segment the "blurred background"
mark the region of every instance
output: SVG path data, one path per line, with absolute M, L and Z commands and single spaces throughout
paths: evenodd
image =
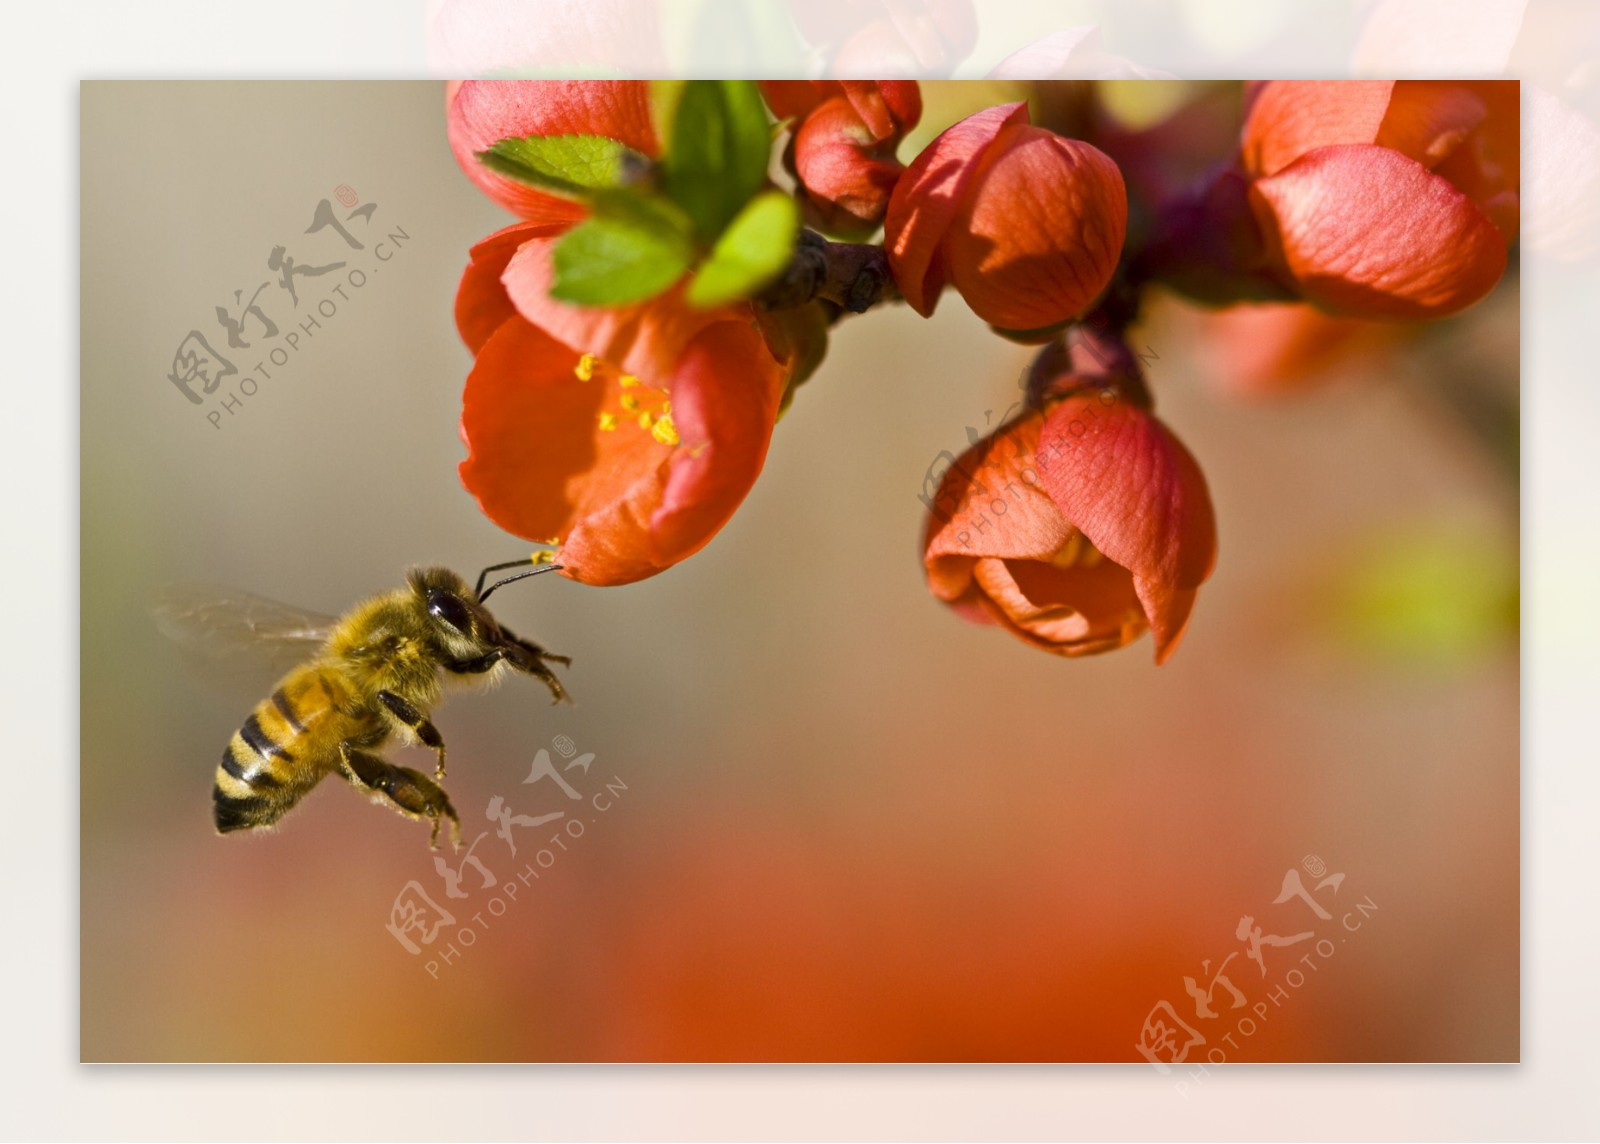
M 951 294 L 930 322 L 896 307 L 845 323 L 778 430 L 763 476 L 730 525 L 700 555 L 644 584 L 597 590 L 547 576 L 496 596 L 506 623 L 575 661 L 563 675 L 577 705 L 555 708 L 531 681 L 454 697 L 435 713 L 451 752 L 450 791 L 474 850 L 452 899 L 420 827 L 328 781 L 268 837 L 214 836 L 208 791 L 221 747 L 261 696 L 197 678 L 153 626 L 145 601 L 159 583 L 210 581 L 332 613 L 400 580 L 408 564 L 442 562 L 467 574 L 527 550 L 484 519 L 457 480 L 459 393 L 470 363 L 450 313 L 469 245 L 509 221 L 461 176 L 445 144 L 442 86 L 429 83 L 87 83 L 82 90 L 82 647 L 81 1054 L 84 1060 L 1138 1060 L 1141 1029 L 1162 1001 L 1214 1046 L 1238 1061 L 1511 1060 L 1518 1056 L 1517 280 L 1512 273 L 1490 299 L 1446 324 L 1342 340 L 1329 375 L 1279 393 L 1239 382 L 1272 334 L 1159 298 L 1134 336 L 1162 414 L 1203 464 L 1218 511 L 1221 554 L 1180 653 L 1157 671 L 1148 639 L 1104 658 L 1060 661 L 953 615 L 924 591 L 918 551 L 927 469 L 1011 406 L 1029 351 L 998 340 Z M 1271 935 L 1316 932 L 1336 945 L 1245 1039 L 1219 986 L 1214 1021 L 1197 1017 L 1184 977 L 1206 986 L 1220 966 L 1254 1006 L 1313 945 L 1268 951 L 1261 975 L 1234 934 L 1246 914 Z M 191 329 L 238 369 L 198 406 L 166 378 Z M 1315 860 L 1344 882 L 1316 893 L 1332 922 L 1278 898 L 1286 874 Z M 998 97 L 996 84 L 930 89 L 928 131 Z M 581 802 L 528 774 L 541 747 L 565 767 L 563 735 L 591 763 L 562 772 Z M 498 837 L 494 799 L 520 816 L 567 815 Z M 326 274 L 295 277 L 297 304 L 278 284 L 285 257 Z M 1126 107 L 1175 106 L 1190 89 L 1171 85 Z M 230 413 L 218 401 L 248 375 L 258 384 Z M 401 926 L 405 903 L 448 925 Z M 323 199 L 351 237 L 314 225 Z M 253 345 L 232 350 L 218 306 Z M 279 335 L 244 313 L 253 296 Z

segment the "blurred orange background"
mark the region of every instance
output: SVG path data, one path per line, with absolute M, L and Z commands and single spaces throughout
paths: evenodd
M 1182 979 L 1210 980 L 1245 914 L 1279 936 L 1316 926 L 1336 947 L 1227 1058 L 1231 1061 L 1515 1060 L 1518 1055 L 1518 492 L 1503 425 L 1518 403 L 1516 274 L 1472 311 L 1345 363 L 1327 383 L 1265 401 L 1240 396 L 1213 318 L 1162 298 L 1135 333 L 1161 413 L 1203 464 L 1218 511 L 1221 556 L 1180 652 L 1157 671 L 1148 639 L 1107 657 L 1062 661 L 957 618 L 924 591 L 917 547 L 927 469 L 1012 404 L 1028 351 L 998 340 L 951 295 L 929 322 L 899 306 L 846 322 L 778 430 L 764 475 L 729 527 L 695 558 L 644 584 L 597 590 L 546 576 L 496 596 L 498 616 L 575 663 L 563 675 L 578 704 L 555 709 L 530 681 L 452 698 L 434 715 L 452 753 L 448 788 L 497 891 L 468 866 L 461 899 L 447 898 L 422 828 L 329 781 L 267 838 L 213 835 L 209 789 L 217 755 L 260 694 L 228 694 L 189 675 L 144 608 L 156 584 L 208 580 L 334 613 L 429 561 L 468 573 L 525 551 L 483 518 L 457 480 L 459 397 L 470 360 L 450 320 L 454 287 L 472 243 L 508 221 L 460 175 L 445 144 L 440 84 L 95 83 L 83 85 L 81 1054 L 84 1060 L 1015 1060 L 1136 1062 L 1144 1019 L 1164 1000 L 1214 1045 L 1236 1018 L 1198 1019 Z M 340 255 L 305 231 L 317 203 L 343 184 L 374 204 L 373 233 L 404 232 L 387 263 L 349 254 L 372 278 L 217 430 L 164 379 L 176 344 L 220 307 L 269 278 L 268 251 L 283 243 L 309 263 Z M 389 931 L 392 907 L 413 881 L 456 919 L 414 955 Z M 1317 893 L 1334 922 L 1272 899 L 1309 854 L 1346 879 Z M 537 752 L 564 734 L 593 764 L 564 773 L 583 802 L 526 779 Z M 1239 952 L 1227 973 L 1255 1005 L 1309 944 L 1266 952 L 1267 977 Z M 514 831 L 514 859 L 485 812 L 497 795 L 523 816 L 569 811 L 567 820 Z M 995 100 L 997 86 L 928 85 L 931 118 Z M 1117 87 L 1124 105 L 1174 104 L 1186 86 Z M 327 291 L 308 279 L 298 308 L 272 287 L 284 329 Z M 1354 933 L 1337 924 L 1363 898 L 1378 907 Z

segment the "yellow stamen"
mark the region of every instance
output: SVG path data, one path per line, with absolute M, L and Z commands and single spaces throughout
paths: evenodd
M 641 412 L 637 421 L 641 429 L 652 429 L 653 421 L 652 415 L 648 412 Z
M 616 415 L 608 412 L 602 412 L 598 415 L 599 425 L 599 430 L 607 432 L 614 431 L 617 427 L 617 420 Z
M 670 415 L 671 411 L 671 404 L 670 400 L 665 400 L 662 405 L 661 412 L 662 416 Z
M 640 384 L 639 380 L 635 375 L 624 374 L 619 379 L 619 384 L 622 389 L 632 388 Z
M 581 356 L 574 369 L 574 374 L 580 382 L 588 382 L 593 377 L 597 361 L 594 355 L 585 353 Z
M 620 404 L 623 409 L 629 412 L 637 412 L 639 409 L 639 400 L 635 395 L 629 394 L 624 394 L 620 399 Z
M 669 413 L 664 412 L 651 429 L 653 438 L 660 443 L 668 445 L 675 445 L 679 443 L 679 437 Z
M 534 554 L 533 562 L 536 564 L 552 564 L 556 558 L 556 553 L 552 551 L 542 551 Z

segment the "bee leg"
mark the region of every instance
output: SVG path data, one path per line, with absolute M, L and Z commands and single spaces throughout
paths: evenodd
M 553 703 L 564 701 L 572 702 L 557 676 L 541 661 L 537 661 L 532 674 L 544 684 L 551 693 Z M 569 662 L 566 657 L 549 656 L 550 659 L 565 663 Z
M 435 782 L 419 772 L 389 763 L 379 757 L 347 746 L 342 751 L 341 773 L 347 780 L 360 787 L 383 796 L 400 812 L 414 818 L 427 818 L 431 820 L 430 848 L 437 849 L 437 839 L 442 820 L 449 819 L 453 844 L 458 850 L 461 842 L 459 818 L 446 792 Z
M 570 666 L 570 658 L 545 652 L 529 642 L 505 633 L 515 647 L 496 648 L 478 657 L 446 664 L 447 669 L 458 674 L 476 674 L 486 672 L 504 659 L 518 670 L 533 675 L 546 685 L 552 694 L 554 703 L 570 699 L 559 680 L 544 663 L 545 659 Z
M 425 745 L 436 750 L 438 757 L 435 778 L 442 780 L 445 776 L 446 749 L 442 737 L 434 724 L 411 703 L 393 692 L 379 691 L 376 696 L 390 714 L 415 732 L 419 740 Z
M 502 628 L 501 632 L 510 645 L 519 651 L 508 651 L 507 657 L 515 666 L 539 679 L 551 693 L 553 703 L 571 700 L 560 681 L 550 669 L 545 661 L 568 666 L 572 663 L 570 657 L 548 652 L 539 645 Z
M 479 674 L 486 673 L 506 657 L 506 653 L 501 649 L 497 648 L 483 655 L 470 659 L 448 662 L 444 665 L 449 671 L 459 674 Z

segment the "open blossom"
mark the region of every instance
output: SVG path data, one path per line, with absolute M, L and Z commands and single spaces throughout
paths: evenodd
M 774 353 L 748 302 L 701 310 L 684 301 L 684 282 L 641 304 L 583 308 L 551 299 L 553 246 L 585 212 L 579 204 L 499 176 L 483 167 L 473 155 L 503 138 L 533 134 L 589 133 L 618 139 L 650 157 L 657 153 L 644 82 L 490 82 L 461 84 L 450 93 L 450 141 L 467 173 L 492 198 L 529 220 L 506 228 L 475 246 L 458 288 L 455 309 L 458 330 L 476 358 L 467 382 L 460 428 L 470 454 L 460 467 L 461 479 L 489 517 L 512 534 L 555 546 L 567 576 L 591 584 L 621 584 L 654 575 L 703 547 L 731 516 L 760 472 L 799 342 Z
M 1109 283 L 1122 249 L 1127 220 L 1127 194 L 1116 164 L 1093 146 L 1029 124 L 1025 103 L 989 107 L 953 126 L 922 151 L 896 184 L 885 221 L 885 242 L 894 276 L 904 298 L 919 314 L 930 315 L 946 282 L 954 286 L 977 315 L 1002 330 L 1028 332 L 1054 327 L 1084 312 Z
M 969 450 L 946 471 L 925 529 L 924 562 L 931 592 L 971 620 L 999 625 L 1033 645 L 1063 656 L 1087 655 L 1123 647 L 1148 629 L 1154 633 L 1158 664 L 1169 658 L 1185 630 L 1199 587 L 1215 566 L 1215 522 L 1205 480 L 1192 456 L 1159 420 L 1110 388 L 1072 390 L 1073 378 L 1058 380 L 1070 393 L 1045 410 L 1029 411 Z
M 460 467 L 462 481 L 489 517 L 508 531 L 536 542 L 556 544 L 566 576 L 591 584 L 626 584 L 660 572 L 702 548 L 729 519 L 761 471 L 788 376 L 744 305 L 705 310 L 691 308 L 682 300 L 682 285 L 642 304 L 608 308 L 575 307 L 550 299 L 551 249 L 560 228 L 521 223 L 476 246 L 457 299 L 458 328 L 477 358 L 467 381 L 461 427 L 470 454 Z
M 1500 279 L 1519 220 L 1519 135 L 1517 85 L 1513 82 L 1376 81 L 1272 81 L 1255 90 L 1242 136 L 1241 163 L 1250 183 L 1250 202 L 1266 242 L 1268 262 L 1306 299 L 1329 311 L 1364 317 L 1427 318 L 1452 314 L 1487 294 Z
M 531 136 L 595 135 L 613 138 L 650 158 L 659 158 L 660 147 L 651 117 L 648 82 L 620 80 L 567 82 L 493 81 L 454 82 L 447 86 L 447 126 L 450 145 L 463 171 L 484 193 L 507 210 L 527 221 L 574 223 L 585 216 L 582 206 L 486 168 L 475 156 L 503 139 Z
M 853 238 L 865 238 L 881 223 L 893 188 L 904 169 L 894 153 L 905 134 L 921 120 L 921 98 L 916 81 L 766 81 L 761 87 L 775 115 L 796 120 L 789 162 L 803 190 L 803 204 L 810 221 L 831 232 Z

